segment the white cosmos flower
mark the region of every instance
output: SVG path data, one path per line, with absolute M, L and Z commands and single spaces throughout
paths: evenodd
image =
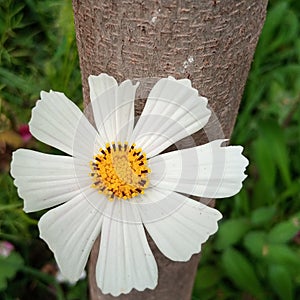
M 109 293 L 115 296 L 129 292 L 134 288 L 141 291 L 147 288 L 153 289 L 157 286 L 158 274 L 157 265 L 146 238 L 145 229 L 164 255 L 174 261 L 188 261 L 192 255 L 201 251 L 201 246 L 218 228 L 217 222 L 222 216 L 219 211 L 183 195 L 191 195 L 209 198 L 220 198 L 232 196 L 241 189 L 248 160 L 241 154 L 242 146 L 221 147 L 223 140 L 217 140 L 201 146 L 160 154 L 167 147 L 203 128 L 211 115 L 206 98 L 199 96 L 188 79 L 176 80 L 172 77 L 160 79 L 151 90 L 141 116 L 134 127 L 134 100 L 137 87 L 127 80 L 118 85 L 115 79 L 105 74 L 89 77 L 91 103 L 96 129 L 89 122 L 77 106 L 63 94 L 53 91 L 43 92 L 32 113 L 30 128 L 32 135 L 43 142 L 65 152 L 68 156 L 45 154 L 22 148 L 14 152 L 11 170 L 19 194 L 24 200 L 24 212 L 32 212 L 56 206 L 42 216 L 38 224 L 41 238 L 45 240 L 54 254 L 62 274 L 71 281 L 77 281 L 85 268 L 92 246 L 101 232 L 100 248 L 96 268 L 96 282 L 104 294 Z

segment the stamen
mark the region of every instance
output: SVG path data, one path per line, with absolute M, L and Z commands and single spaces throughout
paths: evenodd
M 112 142 L 111 144 L 107 143 L 104 149 L 100 148 L 98 153 L 90 163 L 92 171 L 90 174 L 93 182 L 92 187 L 97 189 L 100 193 L 104 193 L 111 202 L 115 198 L 126 200 L 144 193 L 144 189 L 148 187 L 149 183 L 147 175 L 151 171 L 147 166 L 147 161 L 146 154 L 142 152 L 142 148 L 135 149 L 136 144 L 132 144 L 129 148 L 127 141 L 123 144 L 119 142 L 118 143 Z

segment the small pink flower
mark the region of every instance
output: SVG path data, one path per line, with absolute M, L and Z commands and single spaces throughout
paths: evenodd
M 1 241 L 0 244 L 0 256 L 7 257 L 8 257 L 13 250 L 14 250 L 14 245 L 7 241 Z
M 31 132 L 30 134 L 29 126 L 27 124 L 23 124 L 19 126 L 18 131 L 21 137 L 24 142 L 28 142 L 32 137 Z

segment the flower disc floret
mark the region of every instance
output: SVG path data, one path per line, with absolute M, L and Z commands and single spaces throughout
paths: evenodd
M 98 155 L 94 156 L 94 160 L 89 163 L 92 170 L 90 174 L 93 182 L 92 187 L 107 195 L 110 201 L 115 197 L 126 200 L 144 193 L 144 189 L 148 187 L 149 183 L 148 174 L 150 170 L 147 165 L 147 159 L 146 155 L 141 148 L 135 149 L 136 145 L 133 144 L 129 147 L 127 142 L 123 143 L 119 142 L 119 143 L 112 142 L 111 144 L 107 143 L 105 149 L 101 148 L 100 147 Z

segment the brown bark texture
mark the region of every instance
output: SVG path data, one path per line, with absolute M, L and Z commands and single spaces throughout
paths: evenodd
M 196 145 L 208 141 L 207 132 L 210 139 L 215 138 L 230 137 L 234 125 L 243 91 L 257 42 L 265 19 L 267 0 L 119 0 L 73 0 L 77 42 L 82 76 L 84 100 L 86 106 L 90 101 L 87 79 L 90 74 L 96 75 L 103 72 L 113 76 L 120 82 L 125 79 L 154 78 L 170 76 L 177 78 L 189 78 L 200 94 L 208 98 L 210 108 L 215 116 L 205 128 L 206 134 L 200 132 L 193 135 Z M 129 294 L 116 297 L 121 300 L 154 299 L 166 300 L 171 299 L 186 300 L 190 299 L 195 275 L 200 255 L 194 255 L 189 262 L 183 263 L 170 261 L 159 252 L 153 243 L 149 238 L 159 269 L 159 281 L 156 289 L 139 292 L 134 290 Z M 99 239 L 91 253 L 89 264 L 90 300 L 102 300 L 117 299 L 109 295 L 103 295 L 97 287 L 94 272 L 98 253 Z M 136 110 L 138 114 L 142 111 L 143 102 L 139 101 Z M 220 136 L 220 126 L 223 136 Z

